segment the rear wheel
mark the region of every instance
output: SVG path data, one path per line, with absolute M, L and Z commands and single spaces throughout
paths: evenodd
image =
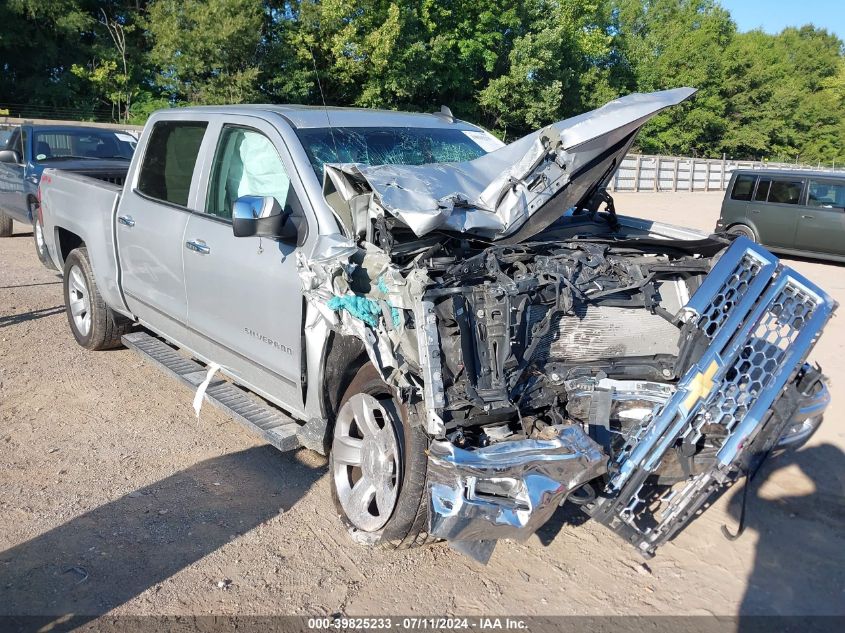
M 751 228 L 746 225 L 742 224 L 738 224 L 729 228 L 727 232 L 733 235 L 743 236 L 755 242 L 757 241 L 756 236 L 754 232 Z
M 63 286 L 67 318 L 74 337 L 81 346 L 91 350 L 100 350 L 121 346 L 121 336 L 131 330 L 132 322 L 108 307 L 97 289 L 86 247 L 81 247 L 72 251 L 65 260 Z
M 0 237 L 8 237 L 12 235 L 13 227 L 13 222 L 12 218 L 0 211 Z
M 37 209 L 34 209 L 32 214 L 33 220 L 33 236 L 36 253 L 39 260 L 46 268 L 56 271 L 56 267 L 53 263 L 49 255 L 44 238 L 43 226 L 38 216 Z
M 399 548 L 420 545 L 430 540 L 427 533 L 427 512 L 425 490 L 427 437 L 421 426 L 413 423 L 413 418 L 406 407 L 397 401 L 372 364 L 367 362 L 353 379 L 341 400 L 335 424 L 330 459 L 330 473 L 332 496 L 338 512 L 354 540 L 366 544 Z

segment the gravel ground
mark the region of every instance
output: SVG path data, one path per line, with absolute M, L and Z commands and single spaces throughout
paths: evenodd
M 76 345 L 68 330 L 59 279 L 37 263 L 29 231 L 18 224 L 16 236 L 0 241 L 0 614 L 405 614 L 845 614 L 845 584 L 843 580 L 845 436 L 842 421 L 845 378 L 845 327 L 835 318 L 813 354 L 830 376 L 834 399 L 828 418 L 810 444 L 798 453 L 770 461 L 761 471 L 749 495 L 748 528 L 744 537 L 731 543 L 720 534 L 721 524 L 736 525 L 739 491 L 731 491 L 647 563 L 611 533 L 565 507 L 527 543 L 502 542 L 485 568 L 440 544 L 406 552 L 373 551 L 351 543 L 334 515 L 324 459 L 306 450 L 283 455 L 262 444 L 212 407 L 205 407 L 199 420 L 192 414 L 191 392 L 124 349 L 91 354 Z M 632 194 L 616 196 L 620 212 L 707 229 L 715 224 L 721 196 L 701 194 Z M 790 262 L 845 304 L 844 267 L 801 260 Z

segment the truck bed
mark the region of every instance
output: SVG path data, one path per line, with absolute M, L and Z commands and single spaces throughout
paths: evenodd
M 40 185 L 41 205 L 45 241 L 53 261 L 59 270 L 63 270 L 65 253 L 63 247 L 66 234 L 71 234 L 79 237 L 88 249 L 96 281 L 102 295 L 110 306 L 124 306 L 119 288 L 118 277 L 117 254 L 115 242 L 115 213 L 122 191 L 121 186 L 92 177 L 61 170 L 49 169 L 44 172 Z

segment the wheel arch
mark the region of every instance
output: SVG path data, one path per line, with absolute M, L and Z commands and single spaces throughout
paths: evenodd
M 61 265 L 63 266 L 69 254 L 75 249 L 86 245 L 81 236 L 69 230 L 62 227 L 56 227 L 56 243 L 58 246 L 58 254 L 61 260 Z
M 321 407 L 332 425 L 341 398 L 359 370 L 369 359 L 363 343 L 355 337 L 347 336 L 330 331 L 324 350 L 320 371 L 320 382 L 323 386 Z

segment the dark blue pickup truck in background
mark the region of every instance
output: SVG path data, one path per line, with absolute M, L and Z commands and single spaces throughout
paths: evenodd
M 12 220 L 32 225 L 39 257 L 47 264 L 43 254 L 43 239 L 39 239 L 42 226 L 38 217 L 38 188 L 44 168 L 55 168 L 79 173 L 122 186 L 137 141 L 135 137 L 127 132 L 91 127 L 39 125 L 23 125 L 13 130 L 4 147 L 0 148 L 0 238 L 12 235 Z

